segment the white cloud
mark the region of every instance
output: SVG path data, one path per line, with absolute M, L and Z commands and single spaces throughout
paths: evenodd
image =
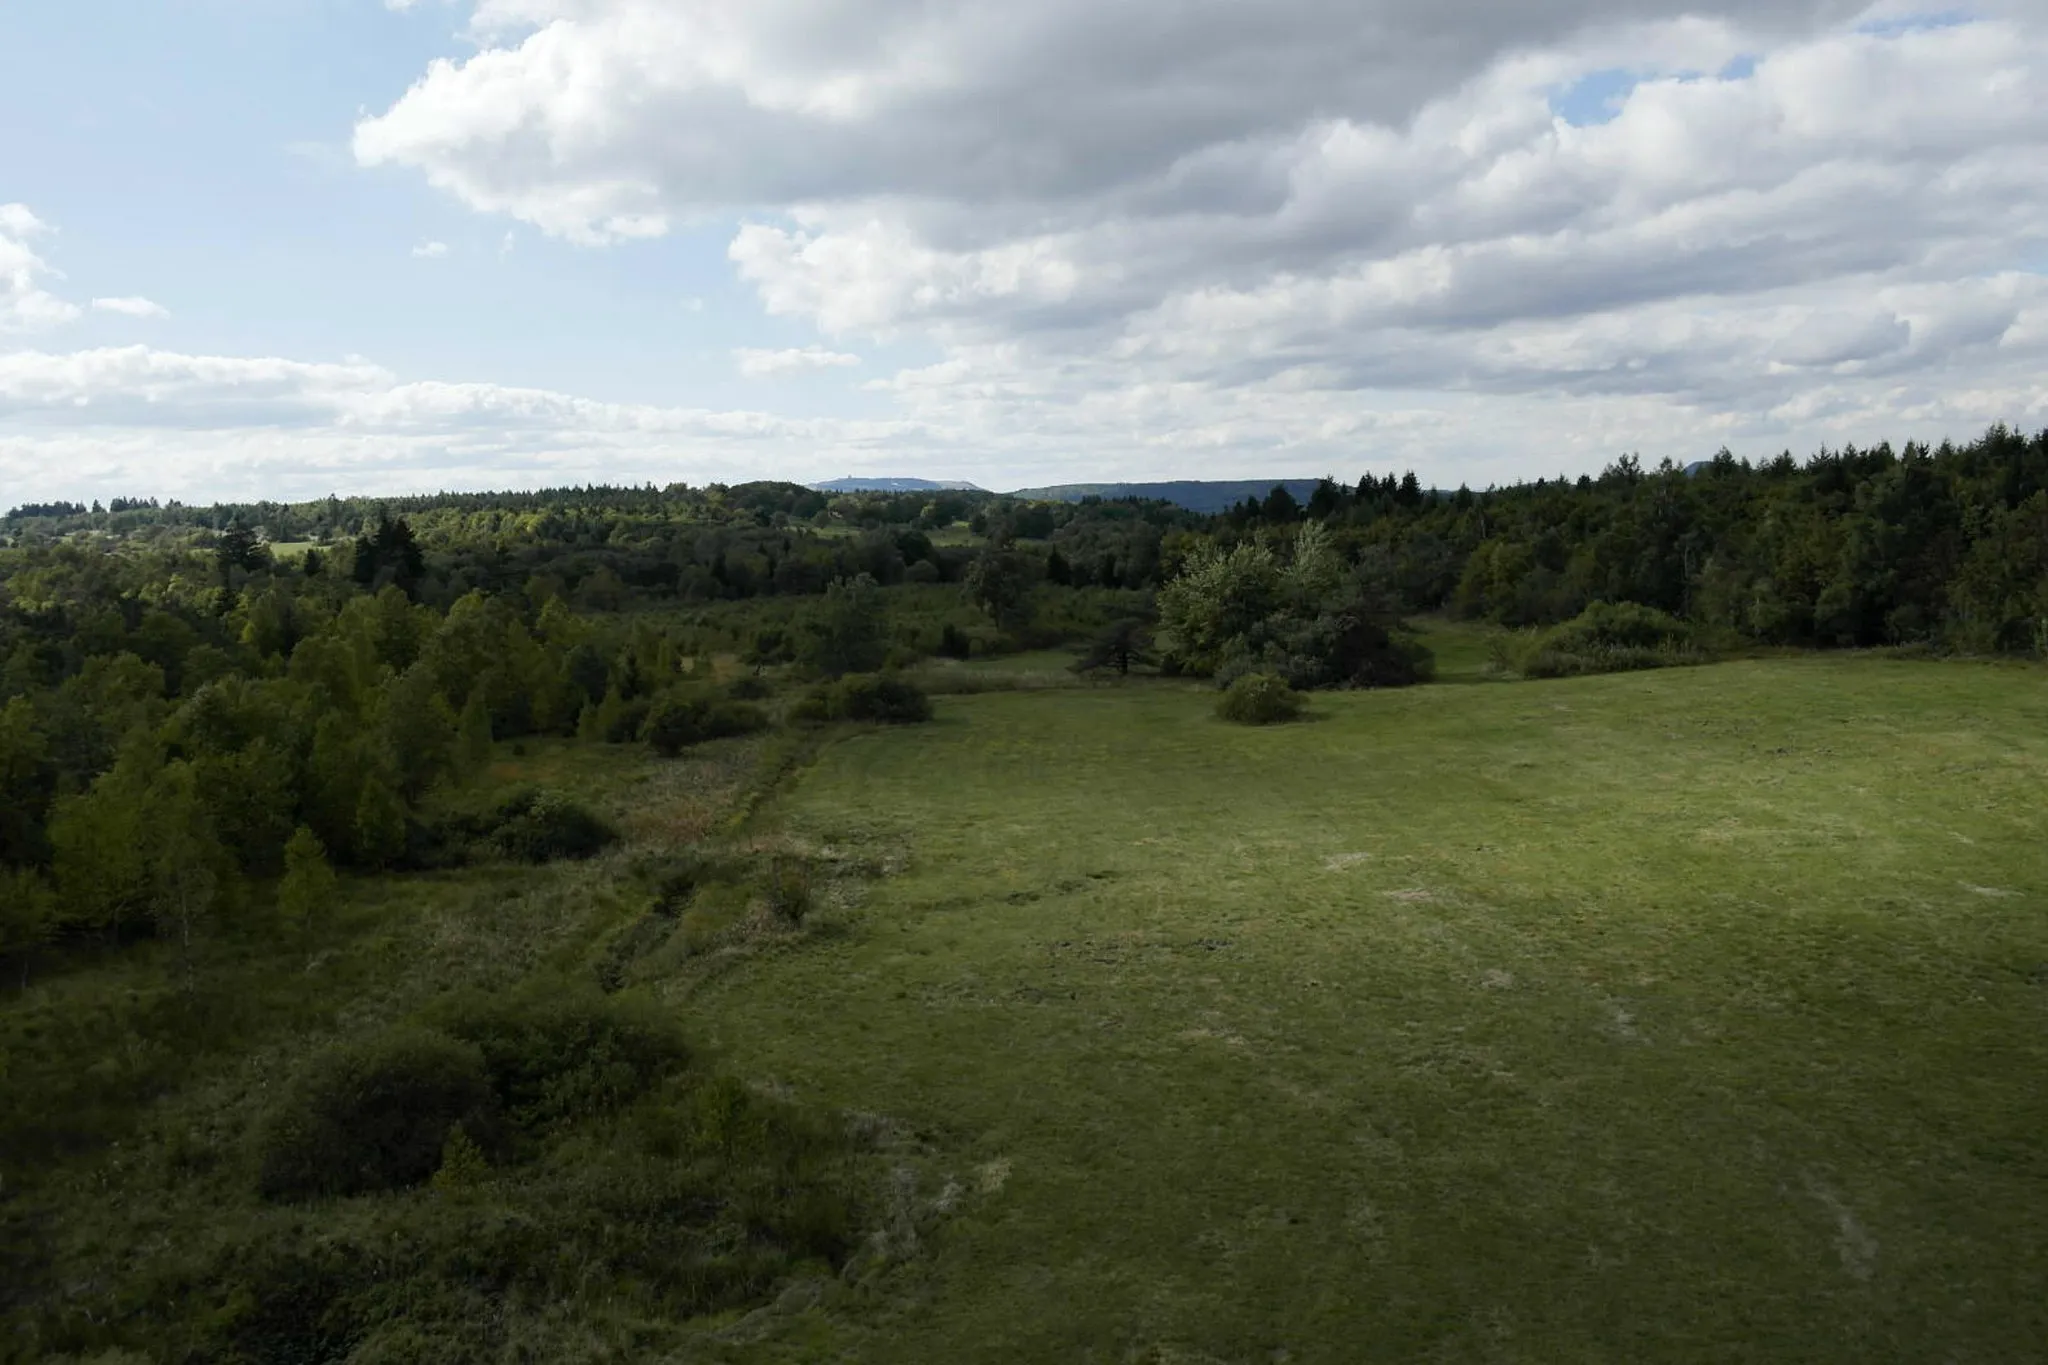
M 235 496 L 314 496 L 331 490 L 388 491 L 527 486 L 574 481 L 732 481 L 874 468 L 916 456 L 932 435 L 913 422 L 784 418 L 769 413 L 605 403 L 545 390 L 405 379 L 365 359 L 325 362 L 190 355 L 137 346 L 66 353 L 0 352 L 0 482 L 14 499 L 106 494 L 124 487 L 195 499 Z
M 815 345 L 802 348 L 778 349 L 736 348 L 733 353 L 738 370 L 746 378 L 761 378 L 806 370 L 857 366 L 862 362 L 858 355 L 836 352 Z
M 91 302 L 92 308 L 98 311 L 110 312 L 136 318 L 161 319 L 170 317 L 169 310 L 149 299 L 139 296 L 94 298 Z
M 815 325 L 832 345 L 734 353 L 743 375 L 858 364 L 853 338 L 915 339 L 939 359 L 865 385 L 898 405 L 888 423 L 611 405 L 551 392 L 405 381 L 372 365 L 188 357 L 147 350 L 0 356 L 0 482 L 119 467 L 129 489 L 355 488 L 916 471 L 935 462 L 989 487 L 1125 476 L 1264 476 L 1404 467 L 1447 485 L 1597 468 L 1623 449 L 1675 458 L 1974 433 L 1993 420 L 2048 424 L 2048 186 L 2048 20 L 2037 0 L 1978 4 L 1979 17 L 1936 26 L 1857 0 L 1040 0 L 757 0 L 744 6 L 657 0 L 473 0 L 474 55 L 431 65 L 404 96 L 354 129 L 358 163 L 409 167 L 464 203 L 581 243 L 662 236 L 674 225 L 737 213 L 728 260 L 769 313 Z M 26 248 L 33 230 L 0 216 L 0 326 L 55 274 Z M 1552 112 L 1558 92 L 1613 71 L 1628 76 L 1606 122 L 1575 128 Z
M 1142 415 L 1177 448 L 1244 460 L 1385 434 L 1390 410 L 1417 455 L 1446 478 L 1468 444 L 1425 413 L 1513 412 L 1495 439 L 1534 473 L 1588 436 L 1689 456 L 1724 439 L 1793 444 L 1925 434 L 1931 414 L 1969 429 L 2038 413 L 2048 216 L 2048 21 L 2037 4 L 1999 3 L 1932 25 L 1903 5 L 1747 0 L 1464 0 L 1428 6 L 1387 0 L 1139 0 L 1108 7 L 1091 0 L 763 0 L 739 9 L 636 0 L 481 0 L 471 21 L 478 54 L 433 65 L 402 99 L 355 130 L 359 161 L 412 166 L 467 203 L 582 242 L 662 233 L 673 223 L 732 208 L 748 216 L 728 254 L 767 309 L 838 335 L 917 336 L 940 346 L 942 363 L 877 383 L 920 422 L 973 431 L 1002 447 L 1056 427 L 1085 453 L 1129 448 L 1125 425 Z M 1576 128 L 1553 114 L 1551 99 L 1583 77 L 1628 72 L 1608 122 Z
M 446 243 L 437 240 L 424 242 L 412 248 L 411 254 L 414 259 L 439 259 L 447 256 L 450 249 Z
M 0 332 L 37 330 L 65 323 L 79 317 L 79 308 L 42 288 L 44 281 L 63 277 L 28 245 L 32 239 L 49 234 L 52 230 L 21 203 L 0 204 Z

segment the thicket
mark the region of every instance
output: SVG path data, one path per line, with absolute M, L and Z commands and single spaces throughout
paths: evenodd
M 1252 674 L 1273 674 L 1295 689 L 1407 686 L 1431 676 L 1434 664 L 1426 648 L 1400 627 L 1369 581 L 1343 559 L 1334 536 L 1322 523 L 1312 522 L 1285 536 L 1241 540 L 1227 549 L 1213 541 L 1192 548 L 1180 572 L 1159 594 L 1159 614 L 1168 670 L 1213 677 L 1221 687 Z
M 1712 656 L 1698 644 L 1696 628 L 1663 612 L 1634 603 L 1594 603 L 1569 622 L 1499 637 L 1492 648 L 1496 668 L 1535 679 L 1626 671 L 1701 662 Z
M 869 1213 L 862 1145 L 836 1117 L 809 1113 L 698 1065 L 665 1009 L 545 979 L 513 994 L 456 993 L 407 1022 L 311 1055 L 278 1097 L 241 1163 L 254 1202 L 238 1209 L 225 1189 L 213 1221 L 133 1250 L 119 1280 L 74 1287 L 61 1311 L 14 1323 L 39 1359 L 145 1349 L 151 1358 L 238 1361 L 379 1359 L 481 1362 L 586 1349 L 593 1325 L 635 1320 L 634 1341 L 670 1340 L 688 1319 L 756 1302 L 795 1272 L 832 1275 L 854 1254 Z
M 914 724 L 930 720 L 933 711 L 929 696 L 913 682 L 900 674 L 854 674 L 812 688 L 791 711 L 794 719 L 816 722 L 839 720 L 891 724 Z

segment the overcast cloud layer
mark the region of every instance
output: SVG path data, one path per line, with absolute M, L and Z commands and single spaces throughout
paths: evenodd
M 596 249 L 737 218 L 726 255 L 767 312 L 814 328 L 817 345 L 733 351 L 740 374 L 867 373 L 901 419 L 860 421 L 595 404 L 548 392 L 403 380 L 373 365 L 198 358 L 143 349 L 0 351 L 0 462 L 18 471 L 60 449 L 107 475 L 233 491 L 685 477 L 922 473 L 1006 486 L 1043 480 L 1307 473 L 1413 466 L 1439 485 L 1595 468 L 1625 449 L 1692 460 L 1725 443 L 1748 455 L 1837 441 L 1973 435 L 1989 422 L 2048 423 L 2048 21 L 2039 5 L 1992 5 L 1932 24 L 1896 7 L 1752 0 L 1430 0 L 1120 0 L 750 0 L 481 0 L 466 17 L 475 53 L 434 63 L 404 96 L 354 127 L 360 166 L 417 174 L 469 206 Z M 49 228 L 18 205 L 0 210 L 0 330 L 57 334 L 80 310 L 62 296 Z M 905 340 L 937 347 L 939 362 L 893 375 L 862 364 L 862 349 Z M 1597 121 L 1556 112 L 1589 75 L 1626 88 Z M 97 303 L 140 320 L 162 310 L 126 297 Z

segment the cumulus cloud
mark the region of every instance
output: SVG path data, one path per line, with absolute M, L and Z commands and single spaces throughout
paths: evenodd
M 160 319 L 170 317 L 169 310 L 147 298 L 138 296 L 94 298 L 91 305 L 97 311 L 110 312 L 135 318 Z
M 434 240 L 421 243 L 412 248 L 411 254 L 414 259 L 439 259 L 448 256 L 450 248 L 445 242 Z
M 732 352 L 739 372 L 747 378 L 762 378 L 808 370 L 857 366 L 862 362 L 857 355 L 833 351 L 814 345 L 802 348 L 774 349 L 738 348 Z
M 0 331 L 31 331 L 74 320 L 80 313 L 76 306 L 46 291 L 42 282 L 62 278 L 29 244 L 36 238 L 47 235 L 53 230 L 21 203 L 0 204 Z
M 410 166 L 464 202 L 582 242 L 653 236 L 708 213 L 740 213 L 728 257 L 770 313 L 814 322 L 824 333 L 935 341 L 943 361 L 879 383 L 918 421 L 976 431 L 1000 446 L 1055 427 L 1088 451 L 1131 450 L 1127 423 L 1145 421 L 1184 457 L 1283 456 L 1393 438 L 1431 467 L 1474 458 L 1449 414 L 1492 413 L 1530 471 L 1595 439 L 1687 456 L 1733 439 L 1800 445 L 2037 415 L 2048 233 L 2048 25 L 2036 4 L 1988 3 L 1932 23 L 1910 7 L 1812 0 L 1270 0 L 1137 0 L 1109 7 L 1092 0 L 764 0 L 742 7 L 657 0 L 481 0 L 471 13 L 476 55 L 434 63 L 402 98 L 354 131 L 362 164 Z M 1591 77 L 1615 87 L 1598 121 L 1568 122 L 1563 96 Z

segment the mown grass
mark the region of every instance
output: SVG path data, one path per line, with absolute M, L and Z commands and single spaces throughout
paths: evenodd
M 1838 655 L 1555 682 L 1318 697 L 1310 724 L 1245 731 L 1213 720 L 1207 694 L 1175 687 L 949 697 L 933 726 L 855 738 L 830 751 L 776 810 L 795 837 L 896 851 L 908 870 L 873 888 L 845 936 L 728 973 L 697 998 L 733 1064 L 810 1100 L 895 1113 L 939 1135 L 977 1175 L 931 1249 L 874 1302 L 811 1312 L 753 1351 L 759 1358 L 901 1360 L 2015 1360 L 2037 1357 L 2048 1326 L 2048 681 L 2038 669 L 1901 663 Z

